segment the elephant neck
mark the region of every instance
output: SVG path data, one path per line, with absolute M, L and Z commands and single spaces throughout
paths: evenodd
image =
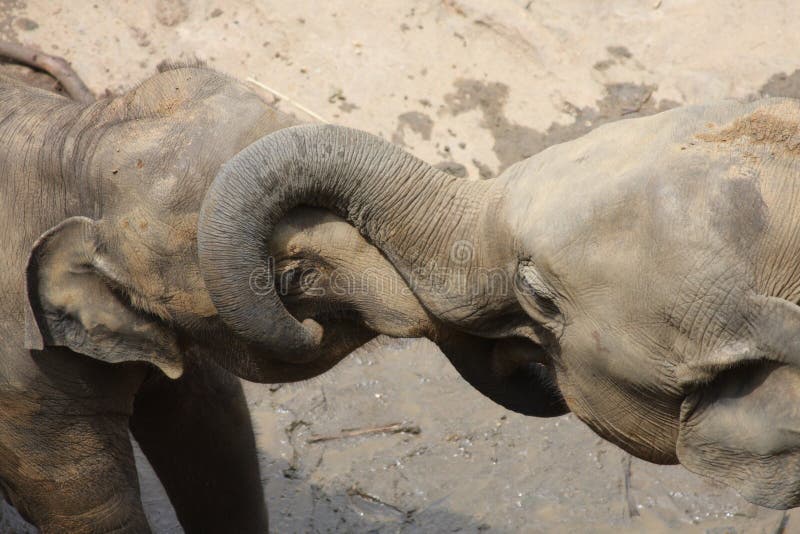
M 0 138 L 2 142 L 0 153 L 0 166 L 3 170 L 2 190 L 13 202 L 7 215 L 14 218 L 14 223 L 35 239 L 45 230 L 74 215 L 91 215 L 97 192 L 96 184 L 83 172 L 87 157 L 78 149 L 86 135 L 82 133 L 97 121 L 80 120 L 87 106 L 54 94 L 32 88 L 16 82 L 3 80 L 0 84 Z

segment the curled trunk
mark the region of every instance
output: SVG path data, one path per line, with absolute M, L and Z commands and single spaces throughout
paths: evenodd
M 206 284 L 221 317 L 232 329 L 249 340 L 282 352 L 289 361 L 298 361 L 321 341 L 322 330 L 312 319 L 300 323 L 287 312 L 274 288 L 274 266 L 266 245 L 278 221 L 292 208 L 301 205 L 328 208 L 345 218 L 384 253 L 433 316 L 465 328 L 480 315 L 475 309 L 492 309 L 493 297 L 486 289 L 487 281 L 476 273 L 478 267 L 508 256 L 507 236 L 495 226 L 501 189 L 499 182 L 472 182 L 447 175 L 382 139 L 360 131 L 334 126 L 308 125 L 281 130 L 250 145 L 225 165 L 208 191 L 202 207 L 198 231 L 199 260 Z

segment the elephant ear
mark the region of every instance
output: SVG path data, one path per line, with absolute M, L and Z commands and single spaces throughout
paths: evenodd
M 62 346 L 90 357 L 109 363 L 143 361 L 157 365 L 169 378 L 177 378 L 183 373 L 183 361 L 175 335 L 161 320 L 132 306 L 126 295 L 126 290 L 114 274 L 122 271 L 105 253 L 99 241 L 96 222 L 84 217 L 72 217 L 46 232 L 36 241 L 31 252 L 26 271 L 28 305 L 26 311 L 26 349 L 41 350 L 46 346 Z
M 682 404 L 677 449 L 678 460 L 688 469 L 731 486 L 750 502 L 771 508 L 784 509 L 800 505 L 800 372 L 797 368 L 763 361 L 759 363 L 746 365 L 724 372 L 712 382 L 700 387 L 686 398 Z

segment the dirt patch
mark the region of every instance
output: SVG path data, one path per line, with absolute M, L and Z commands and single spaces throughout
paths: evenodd
M 397 128 L 392 136 L 392 142 L 406 147 L 405 138 L 405 130 L 408 129 L 415 133 L 419 134 L 426 141 L 430 140 L 434 122 L 429 116 L 423 113 L 415 111 L 411 111 L 402 114 L 398 116 L 398 123 Z
M 17 19 L 16 13 L 26 8 L 26 2 L 19 0 L 0 0 L 0 39 L 12 41 L 17 41 L 17 30 L 19 29 L 15 22 Z
M 509 87 L 503 83 L 464 79 L 459 79 L 455 81 L 455 92 L 447 94 L 444 99 L 450 113 L 456 115 L 473 110 L 479 110 L 483 115 L 481 127 L 488 129 L 494 137 L 493 149 L 500 163 L 498 174 L 509 166 L 540 151 L 544 146 L 544 137 L 542 133 L 528 127 L 515 123 L 506 117 L 504 109 L 509 95 Z M 481 178 L 490 177 L 481 172 Z
M 607 50 L 611 56 L 620 59 L 631 59 L 633 56 L 631 52 L 629 51 L 627 47 L 623 46 L 608 46 Z
M 156 4 L 156 19 L 163 25 L 169 27 L 175 26 L 183 22 L 188 19 L 190 12 L 187 0 L 158 0 Z
M 800 99 L 800 68 L 791 74 L 781 73 L 773 75 L 760 89 L 756 96 L 789 97 Z
M 22 31 L 32 31 L 38 29 L 39 25 L 36 21 L 25 17 L 15 19 L 14 25 Z
M 714 131 L 698 134 L 697 138 L 707 142 L 724 143 L 731 143 L 743 137 L 747 137 L 755 144 L 770 144 L 792 154 L 800 153 L 800 120 L 786 120 L 786 116 L 798 117 L 798 107 L 794 105 L 779 105 L 776 109 L 762 108 L 745 117 L 735 120 L 732 125 L 719 131 Z
M 596 102 L 596 106 L 579 108 L 567 103 L 567 111 L 574 117 L 570 124 L 553 123 L 543 132 L 514 122 L 505 115 L 505 108 L 509 95 L 509 87 L 501 83 L 464 79 L 457 79 L 454 84 L 456 90 L 444 96 L 448 113 L 457 115 L 473 110 L 479 110 L 482 114 L 481 127 L 488 129 L 494 138 L 493 149 L 500 163 L 497 174 L 516 162 L 529 157 L 552 145 L 571 140 L 583 135 L 599 125 L 621 119 L 652 114 L 677 106 L 677 102 L 663 100 L 656 103 L 652 97 L 657 85 L 618 83 L 606 85 L 604 97 Z M 488 178 L 494 175 L 484 164 L 476 162 L 482 178 Z M 625 49 L 615 50 L 612 55 L 630 54 Z

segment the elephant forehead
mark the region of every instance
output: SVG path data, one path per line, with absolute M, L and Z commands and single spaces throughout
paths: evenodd
M 748 108 L 736 102 L 715 106 L 679 108 L 648 117 L 606 124 L 575 140 L 551 147 L 511 168 L 507 173 L 508 185 L 507 212 L 512 228 L 517 228 L 521 237 L 564 234 L 571 237 L 576 226 L 591 222 L 620 206 L 629 209 L 646 200 L 649 184 L 656 183 L 688 186 L 708 180 L 699 173 L 707 166 L 708 156 L 687 149 L 699 143 L 695 136 L 707 130 L 707 124 L 722 122 L 745 113 Z M 690 191 L 686 198 L 693 196 L 697 191 Z
M 196 255 L 196 243 L 197 213 L 174 214 L 154 213 L 143 206 L 132 206 L 129 210 L 105 221 L 102 227 L 103 241 L 108 244 L 108 253 L 114 255 L 117 263 L 127 271 L 127 278 L 133 293 L 147 303 L 145 307 L 164 317 L 177 318 L 187 315 L 210 317 L 217 313 L 210 299 L 198 266 Z
M 91 155 L 91 172 L 99 175 L 104 191 L 104 211 L 118 205 L 137 201 L 160 205 L 168 211 L 197 211 L 206 191 L 223 164 L 253 141 L 276 130 L 294 124 L 293 120 L 271 108 L 246 86 L 211 70 L 186 68 L 169 71 L 155 76 L 130 93 L 111 102 L 102 123 L 96 130 L 97 139 Z
M 117 126 L 108 131 L 99 144 L 93 160 L 95 172 L 99 173 L 103 184 L 103 211 L 124 209 L 132 203 L 145 204 L 154 209 L 159 208 L 167 212 L 180 211 L 198 211 L 205 193 L 222 164 L 244 147 L 244 143 L 222 142 L 218 131 L 203 123 L 185 124 L 157 119 L 143 119 Z
M 197 316 L 207 317 L 216 314 L 199 271 L 196 242 L 198 212 L 206 192 L 220 168 L 230 158 L 259 137 L 291 124 L 292 120 L 275 111 L 245 86 L 211 70 L 186 68 L 169 71 L 153 77 L 129 93 L 110 102 L 103 117 L 91 131 L 92 142 L 86 170 L 91 179 L 100 184 L 104 244 L 126 270 L 132 296 L 144 307 L 164 317 Z
M 295 255 L 317 255 L 327 259 L 340 258 L 352 260 L 361 252 L 373 248 L 354 227 L 341 218 L 326 210 L 302 207 L 291 211 L 277 225 L 271 239 L 270 250 L 281 257 Z
M 730 261 L 752 262 L 760 243 L 775 240 L 766 234 L 777 213 L 793 213 L 772 189 L 784 190 L 797 165 L 787 167 L 755 142 L 735 147 L 725 143 L 720 148 L 697 138 L 713 124 L 733 123 L 737 117 L 752 115 L 757 104 L 726 103 L 721 105 L 669 111 L 652 117 L 620 122 L 601 127 L 583 138 L 548 149 L 509 170 L 505 214 L 516 235 L 521 255 L 529 255 L 540 269 L 564 280 L 568 290 L 608 283 L 628 287 L 637 279 L 643 283 L 655 273 L 680 273 L 696 267 L 696 259 L 710 250 Z

